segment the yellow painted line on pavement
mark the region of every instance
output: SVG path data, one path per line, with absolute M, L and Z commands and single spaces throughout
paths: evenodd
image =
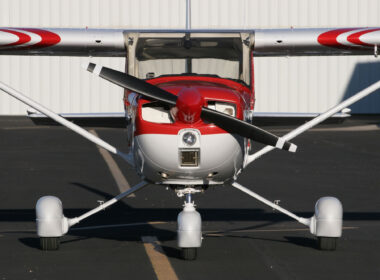
M 121 193 L 126 191 L 130 189 L 130 185 L 124 176 L 119 167 L 112 157 L 108 151 L 98 146 L 98 149 L 100 153 L 107 165 L 115 181 L 120 192 Z M 91 129 L 89 132 L 94 135 L 98 137 L 98 136 L 95 130 Z M 134 192 L 127 197 L 135 197 L 135 196 Z
M 153 268 L 158 280 L 179 280 L 172 266 L 164 252 L 159 242 L 155 236 L 142 236 L 142 241 L 144 242 L 144 246 L 147 254 L 152 264 Z

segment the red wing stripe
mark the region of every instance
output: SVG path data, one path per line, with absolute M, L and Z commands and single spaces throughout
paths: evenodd
M 349 48 L 349 46 L 342 45 L 342 44 L 337 41 L 337 37 L 342 34 L 346 32 L 349 32 L 357 29 L 359 28 L 347 28 L 343 29 L 339 29 L 333 30 L 323 33 L 317 37 L 319 38 L 317 39 L 320 44 L 328 47 L 341 48 Z
M 12 46 L 21 45 L 26 43 L 30 41 L 31 41 L 31 37 L 28 35 L 27 34 L 12 30 L 4 29 L 0 29 L 0 31 L 10 33 L 15 35 L 19 38 L 16 42 L 1 46 L 1 47 L 5 47 Z
M 368 46 L 372 47 L 374 45 L 372 44 L 365 43 L 360 40 L 360 37 L 365 34 L 380 30 L 380 28 L 378 28 L 376 29 L 366 30 L 355 33 L 348 36 L 347 40 L 352 43 L 355 44 L 364 46 Z
M 58 44 L 61 40 L 60 36 L 56 34 L 46 30 L 31 28 L 22 28 L 21 30 L 37 34 L 38 35 L 41 37 L 41 41 L 38 43 L 31 46 L 29 47 L 36 48 L 40 48 L 49 47 Z

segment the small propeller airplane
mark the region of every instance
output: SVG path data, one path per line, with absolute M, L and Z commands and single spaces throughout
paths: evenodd
M 380 28 L 298 29 L 204 30 L 183 29 L 178 30 L 77 29 L 0 28 L 0 55 L 32 55 L 105 57 L 109 56 L 126 58 L 126 73 L 91 63 L 84 65 L 86 70 L 124 89 L 124 104 L 128 135 L 128 152 L 123 152 L 82 128 L 1 82 L 0 89 L 43 114 L 121 158 L 133 166 L 141 178 L 141 182 L 107 202 L 78 217 L 68 218 L 64 216 L 61 200 L 52 196 L 45 196 L 39 199 L 36 205 L 37 232 L 43 250 L 58 250 L 60 237 L 65 235 L 72 226 L 150 184 L 169 186 L 181 197 L 185 197 L 184 209 L 178 214 L 177 239 L 184 259 L 193 261 L 202 242 L 201 216 L 195 209 L 193 195 L 212 186 L 229 185 L 247 194 L 310 228 L 311 233 L 317 237 L 320 250 L 335 250 L 342 231 L 343 208 L 339 200 L 333 197 L 322 197 L 316 202 L 314 215 L 310 218 L 300 217 L 261 196 L 237 182 L 238 176 L 249 164 L 276 148 L 295 153 L 298 146 L 290 142 L 295 137 L 327 119 L 380 88 L 380 81 L 374 84 L 283 136 L 279 137 L 252 124 L 253 111 L 255 103 L 254 80 L 254 58 L 276 56 L 351 55 L 377 55 L 380 38 Z M 250 153 L 254 141 L 267 146 L 254 153 Z M 38 113 L 30 116 L 38 118 Z

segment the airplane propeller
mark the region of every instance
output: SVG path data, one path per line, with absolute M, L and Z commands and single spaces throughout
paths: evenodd
M 236 134 L 266 145 L 270 145 L 280 149 L 286 150 L 292 152 L 296 152 L 297 146 L 271 133 L 251 124 L 236 118 L 209 108 L 203 107 L 201 109 L 201 118 L 208 122 L 213 123 L 219 127 L 232 134 Z M 93 63 L 90 63 L 84 67 L 88 71 L 98 75 L 102 78 L 122 87 L 142 95 L 142 96 L 154 99 L 163 103 L 176 106 L 178 98 L 179 97 L 145 81 L 119 71 L 97 65 Z

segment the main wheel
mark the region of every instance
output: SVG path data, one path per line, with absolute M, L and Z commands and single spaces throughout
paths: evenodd
M 182 253 L 182 258 L 185 260 L 195 260 L 197 256 L 197 248 L 182 248 L 181 255 Z
M 335 251 L 337 246 L 337 239 L 339 238 L 333 237 L 318 237 L 318 246 L 320 250 L 329 251 Z
M 59 248 L 60 242 L 59 237 L 40 237 L 40 245 L 42 250 L 47 251 L 58 250 Z

